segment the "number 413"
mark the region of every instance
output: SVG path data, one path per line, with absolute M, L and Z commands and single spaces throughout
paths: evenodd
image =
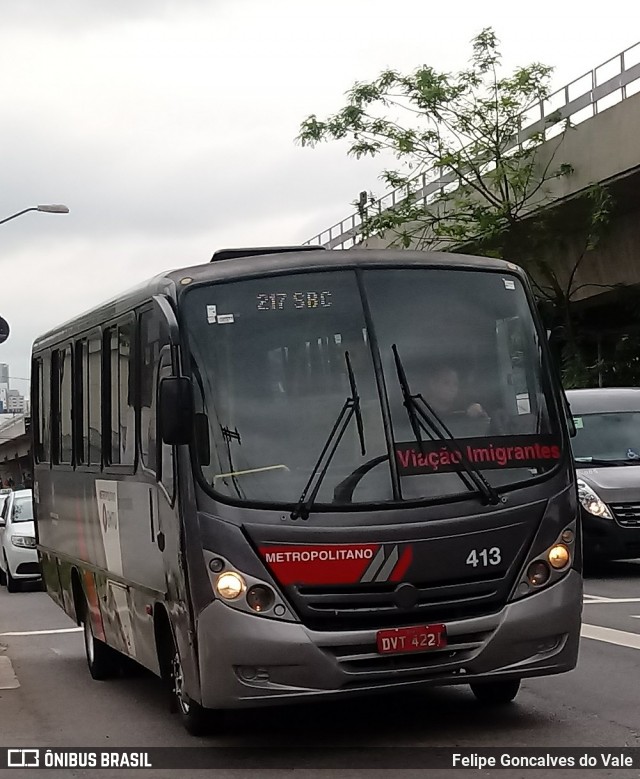
M 486 566 L 495 566 L 500 564 L 502 560 L 501 551 L 499 547 L 491 547 L 493 548 L 478 550 L 471 550 L 466 560 L 466 564 L 475 568 L 479 565 Z

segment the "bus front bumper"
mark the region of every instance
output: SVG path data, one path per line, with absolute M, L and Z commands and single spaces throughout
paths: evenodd
M 448 644 L 445 650 L 387 655 L 377 654 L 375 630 L 319 632 L 310 630 L 299 623 L 282 622 L 240 612 L 216 600 L 199 615 L 198 630 L 201 690 L 188 692 L 205 707 L 221 709 L 308 701 L 313 698 L 352 695 L 404 688 L 464 684 L 472 682 L 549 675 L 573 670 L 577 662 L 582 606 L 582 577 L 571 570 L 562 580 L 545 590 L 509 604 L 496 614 L 446 623 Z

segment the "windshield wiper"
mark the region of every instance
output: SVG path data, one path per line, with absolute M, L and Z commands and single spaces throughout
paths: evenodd
M 457 475 L 469 490 L 474 491 L 474 486 L 489 504 L 496 505 L 500 503 L 500 497 L 498 493 L 479 471 L 469 461 L 453 435 L 439 416 L 421 394 L 412 394 L 397 347 L 394 343 L 392 349 L 395 361 L 397 374 L 403 397 L 403 404 L 406 409 L 413 432 L 422 454 L 424 455 L 421 428 L 433 440 L 450 442 L 454 446 L 465 472 L 456 471 Z
M 290 515 L 291 519 L 308 519 L 311 510 L 334 455 L 354 415 L 355 415 L 362 456 L 366 455 L 363 423 L 360 406 L 360 400 L 357 390 L 357 386 L 348 351 L 345 351 L 345 359 L 351 394 L 346 400 L 339 414 L 316 462 L 310 476 L 296 505 Z
M 574 460 L 577 465 L 595 465 L 612 467 L 616 467 L 628 465 L 631 466 L 640 465 L 640 460 L 632 459 L 603 459 L 588 457 L 575 457 Z

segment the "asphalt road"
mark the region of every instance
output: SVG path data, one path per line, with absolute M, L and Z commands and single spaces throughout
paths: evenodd
M 42 591 L 11 594 L 0 588 L 0 744 L 4 746 L 77 747 L 232 746 L 300 746 L 323 749 L 340 746 L 352 746 L 569 747 L 604 747 L 640 746 L 640 561 L 614 564 L 586 579 L 583 638 L 578 669 L 567 675 L 525 681 L 515 704 L 502 710 L 483 710 L 465 687 L 344 702 L 234 713 L 222 730 L 206 739 L 194 739 L 183 730 L 175 715 L 170 714 L 159 680 L 145 672 L 104 682 L 92 681 L 85 666 L 82 634 Z M 56 771 L 14 770 L 5 772 L 14 779 L 24 775 L 95 777 L 151 776 L 151 772 L 72 770 Z M 496 776 L 579 776 L 581 771 L 507 769 L 493 772 Z M 486 771 L 453 769 L 428 774 L 447 776 L 491 775 Z M 220 770 L 215 776 L 256 776 L 256 771 Z M 638 771 L 600 771 L 597 776 L 638 776 Z M 363 776 L 365 772 L 344 767 L 339 776 Z M 182 776 L 189 772 L 154 771 L 153 776 Z M 396 771 L 367 771 L 366 776 L 392 776 Z M 295 772 L 297 776 L 319 775 L 312 767 Z M 401 776 L 425 776 L 425 771 L 406 771 Z M 268 773 L 274 777 L 290 772 L 274 770 Z

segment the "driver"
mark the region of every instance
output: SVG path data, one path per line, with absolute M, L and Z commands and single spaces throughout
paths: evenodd
M 462 415 L 474 419 L 489 419 L 488 415 L 479 403 L 465 404 L 460 397 L 460 383 L 458 373 L 451 365 L 441 364 L 434 367 L 430 372 L 426 382 L 425 398 L 440 416 Z

